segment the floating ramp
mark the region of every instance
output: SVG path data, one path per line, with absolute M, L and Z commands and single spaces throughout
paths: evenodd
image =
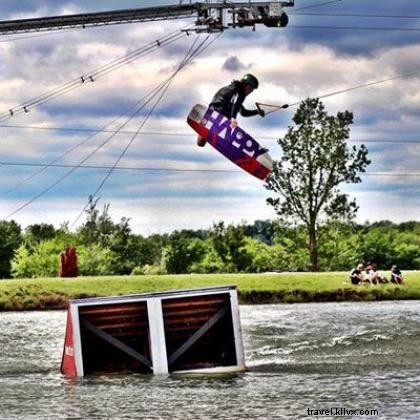
M 233 372 L 245 370 L 244 354 L 238 304 L 237 291 L 235 286 L 216 287 L 101 298 L 71 300 L 68 307 L 66 332 L 61 371 L 66 376 L 75 377 L 98 373 L 125 372 L 164 374 L 175 372 Z

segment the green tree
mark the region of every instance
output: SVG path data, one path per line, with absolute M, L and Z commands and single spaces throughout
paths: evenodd
M 201 239 L 195 238 L 190 239 L 185 233 L 176 231 L 169 236 L 169 244 L 164 251 L 164 267 L 169 274 L 173 274 L 186 273 L 190 271 L 190 268 L 194 263 L 199 261 L 203 256 L 205 252 L 205 247 L 203 242 Z
M 128 218 L 123 217 L 119 224 L 114 225 L 113 231 L 108 240 L 110 250 L 115 256 L 115 264 L 114 269 L 116 273 L 123 275 L 130 274 L 133 269 L 136 265 L 135 261 L 133 261 L 133 251 L 130 239 L 131 231 Z
M 226 228 L 223 222 L 219 222 L 218 224 L 215 224 L 210 232 L 210 237 L 214 249 L 224 264 L 226 269 L 229 271 L 247 271 L 251 260 L 250 256 L 247 254 L 245 246 L 246 242 L 245 230 L 245 226 L 242 225 L 238 226 L 230 225 Z
M 34 247 L 39 243 L 45 240 L 52 239 L 56 236 L 56 231 L 53 225 L 44 223 L 36 224 L 30 225 L 26 227 L 24 235 L 24 239 L 27 245 Z
M 267 202 L 272 205 L 279 216 L 287 218 L 294 218 L 303 223 L 307 231 L 310 260 L 310 271 L 318 271 L 318 230 L 323 219 L 333 218 L 340 219 L 352 219 L 358 210 L 355 201 L 350 201 L 348 195 L 341 193 L 338 187 L 344 183 L 358 183 L 362 181 L 358 173 L 364 172 L 370 162 L 367 158 L 368 151 L 365 146 L 348 148 L 347 143 L 353 118 L 352 112 L 338 112 L 336 116 L 329 116 L 320 100 L 309 98 L 300 105 L 293 119 L 295 126 L 290 128 L 284 138 L 278 141 L 283 153 L 281 159 L 274 162 L 273 170 L 267 179 L 265 186 L 268 190 L 275 192 L 278 196 L 268 198 Z
M 307 235 L 304 226 L 284 222 L 278 224 L 275 230 L 274 243 L 276 245 L 280 245 L 284 251 L 284 255 L 286 268 L 290 271 L 307 271 L 308 269 L 309 256 L 307 244 Z
M 78 246 L 77 251 L 79 272 L 81 276 L 86 276 L 90 275 L 94 276 L 103 275 L 112 275 L 117 274 L 115 264 L 115 254 L 109 249 L 98 244 L 93 244 L 88 246 Z
M 360 248 L 365 262 L 370 262 L 374 263 L 379 267 L 391 267 L 396 257 L 395 252 L 395 247 L 397 231 L 391 227 L 385 225 L 379 226 L 375 226 L 371 225 L 368 230 L 364 230 L 360 232 Z
M 128 259 L 127 264 L 132 268 L 132 272 L 135 268 L 137 272 L 142 272 L 142 267 L 149 266 L 160 266 L 164 247 L 167 245 L 168 240 L 167 235 L 160 235 L 156 234 L 146 238 L 141 235 L 134 235 L 132 233 L 128 239 L 127 248 L 127 257 Z
M 410 243 L 403 241 L 399 241 L 395 244 L 394 251 L 394 257 L 391 262 L 391 264 L 397 264 L 400 268 L 407 269 L 405 268 L 416 269 L 420 269 L 420 248 L 418 245 Z
M 211 240 L 209 238 L 203 242 L 204 246 L 204 254 L 202 258 L 194 263 L 191 267 L 191 272 L 198 273 L 222 273 L 228 271 L 225 264 L 220 257 L 214 248 Z
M 365 260 L 363 254 L 362 244 L 363 238 L 358 234 L 356 225 L 352 223 L 348 224 L 333 221 L 322 226 L 320 233 L 319 260 L 320 270 L 325 271 L 347 271 L 354 267 L 359 263 Z
M 21 245 L 14 257 L 12 261 L 12 271 L 13 277 L 18 278 L 47 277 L 58 277 L 60 254 L 67 244 L 60 239 L 62 238 L 55 238 L 49 240 L 43 241 L 36 245 L 33 250 L 29 249 L 27 245 Z
M 270 220 L 256 220 L 253 224 L 245 227 L 245 235 L 254 238 L 269 245 L 272 245 L 277 227 L 278 223 Z
M 11 266 L 11 275 L 15 278 L 30 278 L 35 276 L 36 271 L 34 268 L 33 261 L 31 257 L 30 253 L 27 247 L 22 243 L 16 251 L 13 258 L 10 262 Z
M 11 278 L 11 261 L 14 254 L 20 245 L 22 241 L 21 228 L 15 221 L 0 221 L 0 278 Z
M 274 245 L 270 246 L 265 243 L 253 238 L 246 238 L 245 250 L 250 259 L 247 272 L 257 272 L 257 273 L 269 271 L 276 271 L 285 270 L 287 267 L 287 261 L 283 247 L 279 245 Z
M 12 267 L 12 273 L 14 278 L 58 277 L 59 268 L 60 254 L 67 246 L 69 242 L 61 237 L 56 238 L 40 242 L 33 249 L 29 249 L 27 245 L 23 244 L 18 248 L 11 263 Z M 108 275 L 117 274 L 115 271 L 115 255 L 109 249 L 97 244 L 86 246 L 79 244 L 77 247 L 77 254 L 79 271 L 80 275 Z
M 99 244 L 103 246 L 108 246 L 111 237 L 115 230 L 115 226 L 109 214 L 109 210 L 110 204 L 105 204 L 101 214 L 97 208 L 99 198 L 95 199 L 91 196 L 89 196 L 89 200 L 87 208 L 85 211 L 87 217 L 86 221 L 79 230 L 79 235 L 83 244 Z

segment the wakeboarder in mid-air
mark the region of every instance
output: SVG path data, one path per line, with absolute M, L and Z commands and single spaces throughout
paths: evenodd
M 245 74 L 241 80 L 234 80 L 228 85 L 223 87 L 217 91 L 209 105 L 209 109 L 212 109 L 218 112 L 230 120 L 230 128 L 232 129 L 236 128 L 238 124 L 236 119 L 239 112 L 244 117 L 250 117 L 258 115 L 264 118 L 265 112 L 261 109 L 249 110 L 244 107 L 243 104 L 247 96 L 259 87 L 259 81 L 253 74 Z M 199 135 L 197 138 L 197 145 L 201 147 L 205 146 L 207 139 Z

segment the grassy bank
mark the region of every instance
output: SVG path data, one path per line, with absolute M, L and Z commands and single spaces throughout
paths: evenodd
M 69 299 L 99 296 L 110 296 L 178 289 L 184 289 L 229 284 L 237 284 L 241 303 L 281 303 L 343 301 L 411 299 L 420 299 L 420 272 L 405 272 L 406 284 L 400 287 L 393 285 L 369 286 L 350 286 L 347 273 L 297 273 L 261 274 L 192 275 L 142 276 L 122 276 L 82 277 L 74 279 L 45 278 L 37 279 L 4 280 L 0 282 L 0 310 L 20 310 L 61 309 L 65 308 Z

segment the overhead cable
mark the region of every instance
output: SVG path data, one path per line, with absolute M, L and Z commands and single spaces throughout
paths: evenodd
M 99 185 L 96 189 L 94 193 L 89 195 L 90 199 L 86 205 L 83 208 L 72 224 L 73 227 L 78 221 L 88 206 L 91 199 L 95 198 L 99 193 L 116 167 L 125 155 L 135 139 L 138 135 L 166 93 L 174 79 L 182 69 L 186 66 L 199 54 L 211 45 L 219 37 L 216 37 L 213 41 L 206 45 L 205 45 L 210 36 L 209 34 L 196 48 L 195 45 L 198 39 L 196 38 L 178 67 L 167 81 L 165 85 L 162 89 L 158 97 L 152 107 L 147 114 L 143 121 L 129 141 L 114 163 L 114 164 L 107 172 Z
M 178 30 L 162 38 L 135 50 L 123 56 L 113 60 L 104 65 L 85 73 L 65 84 L 59 87 L 52 89 L 37 97 L 33 98 L 0 114 L 0 123 L 16 115 L 29 112 L 30 110 L 67 93 L 74 89 L 96 81 L 103 77 L 109 73 L 116 70 L 122 66 L 129 64 L 141 57 L 145 56 L 159 48 L 169 45 L 186 35 Z
M 399 79 L 403 78 L 407 78 L 416 75 L 420 74 L 420 69 L 407 73 L 400 74 L 392 77 L 376 81 L 366 83 L 343 89 L 335 91 L 325 94 L 318 96 L 315 98 L 322 99 L 337 95 L 351 91 L 368 87 Z M 259 107 L 264 106 L 268 107 L 273 108 L 265 113 L 267 115 L 285 108 L 299 105 L 305 101 L 303 100 L 287 105 L 281 105 L 267 104 L 258 102 L 255 104 Z
M 163 86 L 165 82 L 163 82 L 151 91 L 150 91 L 116 118 L 104 125 L 101 129 L 95 130 L 82 130 L 92 132 L 93 134 L 74 145 L 65 151 L 60 155 L 49 162 L 42 168 L 36 171 L 6 191 L 4 194 L 8 194 L 34 178 L 43 172 L 55 163 L 87 143 L 99 133 L 111 133 L 112 135 L 107 138 L 107 142 L 111 140 L 117 134 L 127 133 L 127 131 L 123 131 L 123 129 L 132 119 L 135 116 L 144 108 L 145 104 L 140 106 L 143 102 L 148 103 L 146 102 L 149 97 L 157 92 Z M 131 117 L 114 130 L 110 130 L 106 127 L 110 127 L 122 117 Z M 132 134 L 134 132 L 128 132 Z
M 331 1 L 326 1 L 324 2 L 306 6 L 298 7 L 300 8 L 295 8 L 293 9 L 294 11 L 305 10 L 312 8 L 314 8 L 328 5 L 341 2 L 344 0 L 329 0 Z
M 305 16 L 328 17 L 344 17 L 367 18 L 381 18 L 385 19 L 389 18 L 396 19 L 420 19 L 420 15 L 386 15 L 378 14 L 344 13 L 333 13 L 325 12 L 321 13 L 317 12 L 310 12 L 296 13 L 291 11 L 287 13 L 290 16 Z M 301 9 L 296 9 L 299 10 Z
M 41 34 L 42 35 L 23 36 L 15 38 L 1 39 L 0 38 L 0 43 L 4 43 L 16 41 L 31 39 L 37 38 L 41 38 L 46 36 L 57 35 L 67 32 L 81 31 L 85 29 L 83 28 L 73 28 L 75 29 L 63 30 L 59 32 L 52 32 Z M 4 36 L 8 36 L 6 35 L 1 35 Z
M 66 132 L 71 132 L 75 133 L 80 132 L 88 132 L 97 134 L 100 133 L 116 133 L 120 135 L 127 134 L 133 134 L 137 131 L 131 130 L 124 130 L 101 128 L 87 128 L 85 127 L 81 128 L 53 127 L 46 127 L 11 125 L 0 125 L 0 128 L 22 129 L 31 130 L 61 131 Z M 348 142 L 367 143 L 412 144 L 420 144 L 420 139 L 399 139 L 395 138 L 391 139 L 377 138 L 349 138 Z M 174 137 L 178 137 L 187 138 L 191 136 L 192 132 L 178 132 L 170 131 L 172 132 L 158 131 L 142 131 L 142 136 Z M 84 144 L 94 136 L 89 136 L 88 138 L 77 144 L 51 162 L 54 163 L 64 157 L 76 148 Z M 277 140 L 280 136 L 258 136 L 259 139 L 264 140 Z M 106 125 L 105 127 L 111 125 L 118 119 L 125 114 L 118 117 Z M 46 167 L 48 167 L 48 163 L 45 163 Z
M 42 196 L 49 191 L 74 172 L 77 168 L 76 166 L 70 170 L 31 199 L 26 202 L 20 206 L 6 217 L 9 218 L 13 216 L 22 210 Z M 145 102 L 143 106 L 136 111 L 122 126 L 121 128 L 134 118 L 138 113 L 142 109 L 159 93 L 167 82 L 163 82 L 158 88 L 154 89 L 152 96 Z M 78 165 L 82 165 L 96 153 L 104 147 L 118 132 L 114 133 L 98 146 L 83 159 Z M 169 80 L 170 78 L 166 79 Z
M 190 49 L 181 63 L 172 75 L 166 82 L 160 91 L 158 98 L 157 98 L 140 125 L 118 157 L 115 162 L 113 166 L 116 167 L 127 152 L 129 148 L 144 126 L 149 119 L 167 91 L 174 79 L 186 64 L 191 60 L 194 55 L 198 50 L 192 51 L 198 38 L 196 37 Z M 113 170 L 113 168 L 111 168 L 107 173 L 93 194 L 91 194 L 92 198 L 96 197 L 99 192 L 103 187 Z M 201 47 L 207 40 L 209 37 L 208 35 L 202 42 L 199 47 Z
M 52 168 L 60 169 L 75 168 L 85 170 L 107 170 L 111 169 L 118 171 L 156 172 L 177 172 L 186 173 L 190 172 L 205 173 L 242 173 L 242 170 L 228 169 L 194 168 L 166 167 L 168 168 L 160 167 L 125 166 L 103 165 L 88 165 L 56 164 L 51 165 Z M 420 171 L 407 171 L 403 172 L 391 171 L 374 171 L 372 172 L 366 172 L 359 175 L 364 176 L 378 176 L 413 177 L 420 177 Z M 11 167 L 41 167 L 45 165 L 45 163 L 24 162 L 18 162 L 0 161 L 0 166 Z
M 51 161 L 50 163 L 54 163 L 60 160 L 71 152 L 85 144 L 95 136 L 98 132 L 88 137 L 82 141 L 77 144 L 73 146 L 58 157 Z M 5 194 L 8 194 L 16 189 L 36 176 L 41 173 L 48 168 L 48 164 L 45 167 L 35 172 L 6 191 Z M 109 71 L 110 67 L 108 62 L 108 65 L 102 66 L 92 71 L 92 74 L 95 74 L 95 77 L 98 77 L 100 69 Z M 144 100 L 149 96 L 147 95 L 138 101 L 125 112 L 120 116 L 123 116 L 137 106 Z M 168 36 L 163 38 L 159 44 L 159 48 L 161 46 L 178 31 L 175 31 Z M 119 117 L 102 127 L 104 129 L 111 126 L 114 122 L 118 120 Z M 183 36 L 180 34 L 176 39 L 172 39 L 170 43 L 171 43 Z M 130 54 L 129 57 L 132 58 L 134 54 Z M 118 59 L 113 62 L 120 62 L 120 60 Z M 154 45 L 156 41 L 152 43 Z
M 417 28 L 405 27 L 374 27 L 352 26 L 331 26 L 323 25 L 325 26 L 315 25 L 295 25 L 291 24 L 284 28 L 287 29 L 289 28 L 294 29 L 314 29 L 319 30 L 317 29 L 326 30 L 353 30 L 376 31 L 392 31 L 396 32 L 400 31 L 405 32 L 419 32 L 420 28 L 416 27 Z
M 6 218 L 9 218 L 25 208 L 32 203 L 45 194 L 60 183 L 74 172 L 78 168 L 76 166 L 70 170 L 63 175 L 54 182 L 37 194 L 31 199 L 19 207 L 7 216 Z M 99 145 L 84 158 L 80 161 L 79 165 L 82 165 L 100 150 L 114 138 L 117 133 L 117 131 L 108 137 Z M 130 121 L 151 101 L 156 94 L 156 88 L 154 93 L 151 97 L 146 100 L 142 106 L 137 108 L 135 112 L 122 124 L 122 127 L 126 125 Z

